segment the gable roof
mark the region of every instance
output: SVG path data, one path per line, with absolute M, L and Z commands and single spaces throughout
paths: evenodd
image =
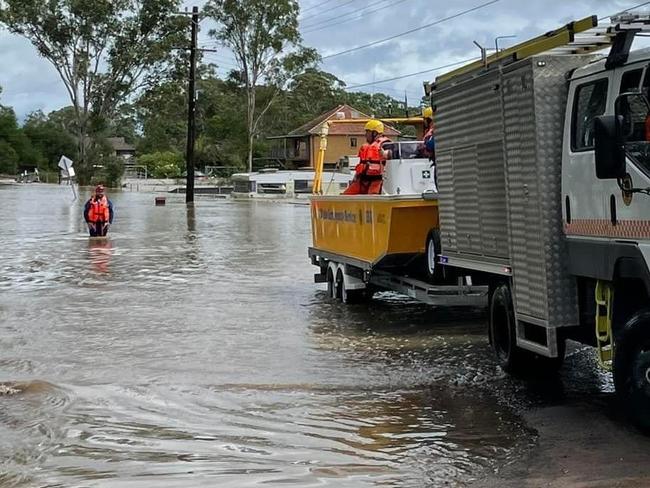
M 324 122 L 330 120 L 363 119 L 371 118 L 368 115 L 346 104 L 342 104 L 326 112 L 288 133 L 287 136 L 296 137 L 312 135 L 318 135 Z M 335 124 L 330 125 L 329 135 L 365 135 L 365 122 L 359 122 L 357 123 Z M 386 125 L 385 130 L 385 135 L 390 136 L 395 136 L 400 135 L 400 132 L 390 126 Z
M 116 151 L 135 151 L 136 148 L 135 145 L 127 143 L 124 137 L 108 137 L 107 140 L 110 146 Z

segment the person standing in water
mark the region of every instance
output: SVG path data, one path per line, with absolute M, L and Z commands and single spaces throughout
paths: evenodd
M 84 209 L 84 218 L 88 226 L 89 232 L 91 237 L 102 237 L 107 235 L 108 229 L 113 221 L 114 214 L 112 202 L 105 196 L 104 186 L 97 184 L 94 194 L 86 203 Z

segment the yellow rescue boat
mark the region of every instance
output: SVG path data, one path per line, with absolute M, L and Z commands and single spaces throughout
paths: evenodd
M 437 200 L 424 200 L 420 195 L 350 195 L 328 196 L 311 196 L 311 212 L 313 244 L 314 248 L 334 254 L 349 257 L 363 262 L 370 266 L 392 267 L 408 264 L 415 256 L 424 254 L 428 236 L 431 230 L 438 228 L 438 210 Z
M 319 174 L 322 174 L 323 162 L 322 157 L 326 148 L 328 127 L 326 122 L 323 127 L 314 185 L 314 193 L 311 197 L 311 212 L 313 247 L 310 251 L 310 255 L 353 264 L 362 270 L 407 268 L 419 256 L 431 254 L 431 275 L 435 266 L 436 249 L 439 245 L 436 232 L 439 226 L 437 194 L 432 163 L 418 154 L 423 144 L 418 141 L 405 141 L 392 143 L 391 152 L 394 156 L 386 162 L 383 180 L 383 195 L 321 195 Z M 403 123 L 422 124 L 422 118 L 405 119 L 383 119 L 387 122 L 395 121 Z M 328 123 L 344 123 L 350 121 L 336 120 Z

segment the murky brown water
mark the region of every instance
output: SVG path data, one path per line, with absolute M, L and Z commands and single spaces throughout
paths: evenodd
M 108 243 L 89 243 L 81 217 L 81 202 L 71 202 L 70 188 L 47 186 L 0 187 L 0 486 L 240 487 L 253 486 L 409 487 L 462 486 L 512 461 L 534 438 L 502 399 L 509 382 L 494 367 L 485 338 L 482 311 L 433 309 L 386 294 L 369 305 L 347 307 L 326 301 L 324 292 L 312 283 L 313 270 L 305 253 L 310 239 L 308 207 L 288 204 L 199 200 L 192 212 L 179 200 L 169 199 L 166 207 L 154 207 L 152 194 L 111 193 L 117 216 Z

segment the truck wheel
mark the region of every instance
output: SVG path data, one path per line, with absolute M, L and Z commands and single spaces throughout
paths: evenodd
M 443 278 L 442 267 L 437 261 L 441 251 L 441 244 L 439 230 L 437 229 L 432 229 L 427 237 L 425 251 L 426 249 L 426 266 L 427 274 L 430 280 L 437 281 L 441 280 Z
M 489 338 L 499 366 L 506 372 L 515 374 L 524 372 L 526 364 L 525 351 L 521 350 L 516 344 L 516 325 L 510 288 L 507 284 L 500 284 L 491 295 L 489 310 Z
M 554 358 L 549 358 L 521 348 L 516 345 L 516 324 L 510 287 L 506 284 L 500 284 L 491 294 L 489 309 L 489 340 L 499 365 L 502 369 L 508 373 L 522 377 L 536 377 L 551 376 L 557 373 L 562 366 L 565 358 L 566 343 L 563 338 L 558 341 L 558 355 Z
M 625 325 L 616 337 L 615 344 L 615 351 L 613 364 L 614 380 L 616 391 L 626 412 L 635 425 L 645 432 L 650 432 L 650 310 L 644 310 L 634 315 Z

